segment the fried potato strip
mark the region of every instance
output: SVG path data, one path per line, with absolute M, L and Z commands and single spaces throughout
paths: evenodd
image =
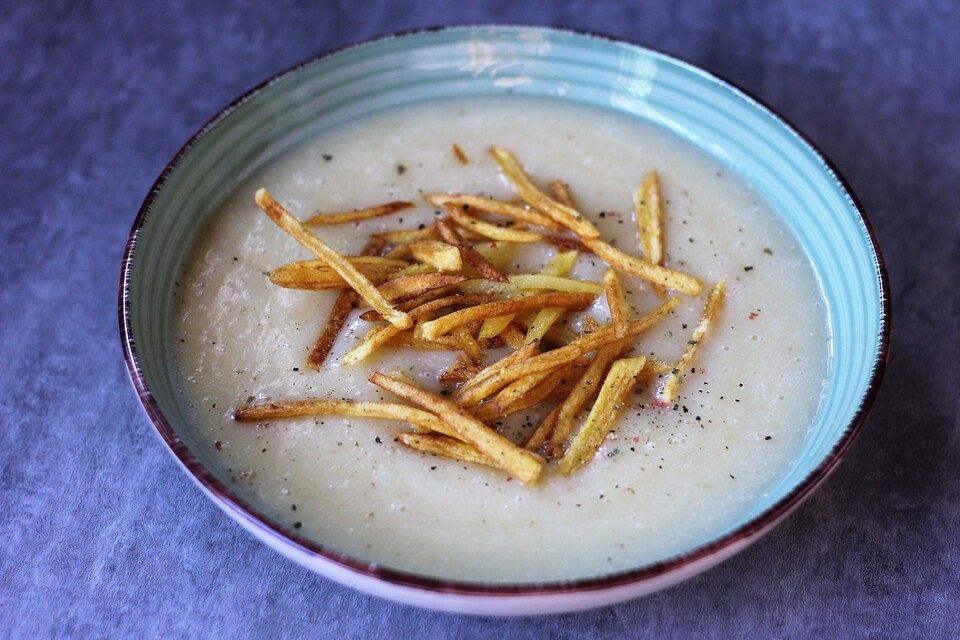
M 696 356 L 699 347 L 713 323 L 716 316 L 722 307 L 725 297 L 725 282 L 721 281 L 710 292 L 699 322 L 687 344 L 685 351 L 666 377 L 656 395 L 657 404 L 661 406 L 670 406 L 675 403 L 684 374 Z
M 473 445 L 482 453 L 491 458 L 496 466 L 507 471 L 525 483 L 532 484 L 536 482 L 541 472 L 541 460 L 533 454 L 521 448 L 480 421 L 452 402 L 438 395 L 419 388 L 407 380 L 380 372 L 374 372 L 370 377 L 371 382 L 429 411 L 456 430 L 459 438 Z
M 366 302 L 380 313 L 382 317 L 396 327 L 406 328 L 412 325 L 412 321 L 407 314 L 395 309 L 380 293 L 373 284 L 346 259 L 319 239 L 272 197 L 266 189 L 262 188 L 256 192 L 256 202 L 273 222 L 321 259 L 326 261 Z

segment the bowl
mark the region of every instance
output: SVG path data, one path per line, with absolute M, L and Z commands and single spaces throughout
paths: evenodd
M 511 615 L 555 613 L 605 605 L 653 592 L 703 571 L 751 544 L 799 505 L 829 475 L 857 435 L 878 389 L 890 339 L 888 283 L 876 239 L 857 199 L 834 167 L 797 129 L 749 94 L 690 64 L 646 48 L 606 37 L 538 27 L 506 26 L 467 26 L 425 30 L 387 37 L 323 55 L 284 72 L 249 91 L 212 118 L 176 154 L 153 185 L 134 222 L 123 259 L 119 300 L 120 337 L 132 382 L 146 412 L 171 453 L 214 503 L 260 540 L 295 561 L 344 585 L 404 603 L 461 613 Z M 785 222 L 810 259 L 825 301 L 832 335 L 828 388 L 801 455 L 773 489 L 718 537 L 703 540 L 675 557 L 615 574 L 553 584 L 480 584 L 412 574 L 364 562 L 287 530 L 238 496 L 228 483 L 205 466 L 190 433 L 188 416 L 176 391 L 177 378 L 170 359 L 172 292 L 178 269 L 200 228 L 224 197 L 256 168 L 305 138 L 359 116 L 420 100 L 495 94 L 537 96 L 592 105 L 651 122 L 670 131 L 709 154 L 752 185 Z

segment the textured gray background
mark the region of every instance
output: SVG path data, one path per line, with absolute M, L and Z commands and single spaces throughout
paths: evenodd
M 445 9 L 437 3 L 222 3 L 0 4 L 0 342 L 0 636 L 274 637 L 302 633 L 323 637 L 620 637 L 633 635 L 707 637 L 957 637 L 960 632 L 960 435 L 958 431 L 960 220 L 960 8 L 957 3 L 789 2 L 531 3 L 462 2 Z M 421 611 L 363 596 L 311 574 L 254 541 L 203 498 L 152 433 L 126 378 L 116 329 L 116 289 L 121 253 L 133 216 L 155 176 L 194 129 L 235 96 L 279 69 L 327 49 L 393 30 L 438 23 L 497 20 L 542 23 L 606 31 L 680 55 L 740 84 L 778 108 L 817 141 L 850 180 L 876 225 L 890 272 L 894 304 L 893 346 L 885 384 L 865 431 L 839 470 L 813 499 L 760 543 L 705 575 L 652 597 L 589 613 L 528 620 L 471 619 Z

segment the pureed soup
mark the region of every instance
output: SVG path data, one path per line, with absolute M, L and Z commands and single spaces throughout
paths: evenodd
M 722 534 L 776 486 L 799 454 L 820 403 L 828 373 L 829 329 L 813 270 L 795 240 L 749 186 L 688 144 L 655 127 L 604 111 L 564 103 L 509 97 L 422 103 L 366 117 L 312 139 L 261 169 L 224 202 L 187 259 L 176 293 L 174 340 L 183 393 L 194 413 L 193 439 L 210 468 L 255 506 L 290 529 L 340 553 L 393 568 L 433 576 L 484 582 L 529 583 L 595 577 L 658 561 Z M 669 291 L 680 303 L 621 355 L 674 365 L 687 349 L 713 285 L 725 280 L 725 299 L 682 376 L 676 400 L 661 408 L 656 395 L 667 374 L 641 375 L 596 454 L 570 476 L 559 472 L 556 458 L 543 464 L 538 482 L 528 485 L 502 470 L 416 451 L 397 438 L 413 426 L 397 420 L 326 415 L 243 423 L 233 420 L 234 409 L 252 404 L 312 398 L 413 404 L 369 383 L 373 371 L 400 372 L 420 387 L 455 399 L 457 388 L 437 381 L 463 352 L 384 345 L 353 367 L 340 361 L 377 323 L 361 319 L 364 303 L 351 313 L 319 372 L 304 365 L 339 291 L 284 289 L 270 282 L 270 271 L 284 264 L 315 257 L 275 225 L 255 204 L 254 194 L 262 186 L 299 219 L 404 199 L 417 206 L 365 221 L 311 228 L 316 235 L 343 255 L 358 255 L 371 234 L 402 229 L 426 229 L 449 214 L 422 199 L 429 193 L 479 194 L 517 203 L 517 195 L 487 151 L 492 145 L 511 150 L 540 187 L 558 178 L 568 184 L 577 207 L 608 243 L 634 256 L 642 255 L 634 209 L 634 192 L 652 170 L 660 175 L 665 265 L 701 280 L 704 291 L 697 297 Z M 584 370 L 581 365 L 540 404 L 488 423 L 521 447 Z M 537 273 L 563 249 L 541 243 L 498 243 L 488 255 L 506 274 Z M 549 335 L 562 342 L 611 321 L 607 301 L 602 293 L 582 311 L 570 311 Z M 648 281 L 622 272 L 618 274 L 634 319 L 657 309 L 665 300 Z M 581 252 L 567 278 L 602 283 L 607 265 L 595 255 Z M 512 352 L 511 347 L 486 344 L 482 367 Z M 575 434 L 591 409 L 588 402 L 574 424 Z M 475 219 L 508 220 L 470 210 Z

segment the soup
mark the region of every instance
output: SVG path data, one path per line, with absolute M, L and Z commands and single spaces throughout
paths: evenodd
M 651 125 L 586 106 L 514 97 L 492 97 L 417 104 L 366 117 L 303 143 L 260 169 L 224 201 L 189 254 L 175 294 L 174 355 L 182 390 L 193 413 L 193 438 L 209 467 L 255 507 L 296 533 L 356 559 L 425 575 L 489 583 L 538 583 L 600 576 L 657 561 L 729 531 L 782 479 L 800 452 L 824 393 L 829 363 L 829 326 L 814 272 L 794 238 L 750 186 L 683 141 Z M 262 215 L 253 195 L 263 185 L 301 219 L 316 211 L 340 211 L 396 200 L 415 201 L 416 207 L 361 222 L 315 228 L 315 233 L 339 253 L 357 255 L 371 233 L 430 226 L 441 216 L 422 196 L 437 192 L 481 194 L 511 202 L 516 195 L 486 151 L 492 144 L 512 150 L 540 185 L 559 178 L 568 183 L 579 209 L 606 241 L 633 255 L 640 254 L 632 193 L 654 169 L 661 176 L 666 265 L 700 279 L 706 285 L 700 297 L 677 294 L 679 306 L 640 336 L 630 353 L 674 364 L 685 350 L 713 283 L 726 280 L 726 299 L 683 380 L 675 403 L 656 406 L 657 380 L 641 381 L 594 458 L 575 474 L 563 475 L 547 462 L 537 484 L 527 485 L 504 471 L 411 450 L 395 438 L 410 426 L 388 420 L 326 415 L 248 424 L 233 421 L 233 410 L 246 403 L 307 398 L 404 402 L 367 382 L 372 371 L 400 371 L 427 390 L 441 391 L 438 376 L 456 360 L 457 352 L 384 346 L 360 364 L 346 367 L 340 359 L 366 334 L 371 325 L 354 310 L 319 372 L 303 364 L 338 294 L 281 288 L 270 282 L 269 271 L 285 263 L 314 257 Z M 522 445 L 554 403 L 545 402 L 498 421 L 499 432 Z M 537 243 L 509 247 L 509 271 L 536 274 L 560 249 Z M 621 273 L 627 300 L 641 314 L 664 303 L 647 281 Z M 602 295 L 584 310 L 571 314 L 565 328 L 577 333 L 588 316 L 603 324 L 611 319 Z M 583 252 L 568 277 L 600 282 L 608 265 Z M 502 347 L 484 352 L 485 365 L 511 351 Z

